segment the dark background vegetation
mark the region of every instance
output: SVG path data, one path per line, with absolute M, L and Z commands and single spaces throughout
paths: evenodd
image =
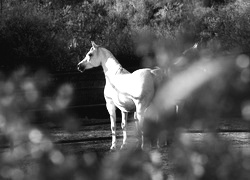
M 216 1 L 210 0 L 196 1 L 190 0 L 186 1 L 180 0 L 175 1 L 149 0 L 130 1 L 114 0 L 109 1 L 87 0 L 62 1 L 44 0 L 31 1 L 1 0 L 0 18 L 1 70 L 11 70 L 21 65 L 25 65 L 31 67 L 31 69 L 44 67 L 52 71 L 74 71 L 76 65 L 84 56 L 90 46 L 90 40 L 94 40 L 97 43 L 107 48 L 126 66 L 138 66 L 141 58 L 146 53 L 153 55 L 148 48 L 152 48 L 150 44 L 142 51 L 135 49 L 141 41 L 146 42 L 145 38 L 137 39 L 145 32 L 149 32 L 153 34 L 155 39 L 168 39 L 175 40 L 179 52 L 182 52 L 196 42 L 200 42 L 200 47 L 207 48 L 212 51 L 229 51 L 237 49 L 239 51 L 248 53 L 249 49 L 249 8 L 248 3 L 243 1 L 227 0 Z

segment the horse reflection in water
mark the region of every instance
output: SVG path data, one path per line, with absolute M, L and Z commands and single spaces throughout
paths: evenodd
M 156 89 L 160 82 L 162 81 L 164 74 L 163 70 L 159 69 L 152 69 L 146 68 L 137 70 L 132 73 L 129 72 L 121 66 L 121 65 L 109 50 L 99 46 L 92 42 L 92 46 L 90 50 L 86 55 L 84 59 L 78 64 L 78 70 L 82 72 L 87 69 L 90 69 L 95 67 L 102 66 L 105 76 L 106 84 L 104 90 L 104 95 L 106 102 L 106 106 L 110 116 L 112 136 L 112 140 L 111 151 L 116 150 L 117 146 L 116 133 L 116 107 L 121 110 L 122 117 L 122 121 L 121 125 L 123 133 L 123 142 L 121 148 L 122 149 L 126 146 L 127 142 L 127 131 L 126 133 L 128 112 L 135 112 L 134 115 L 135 119 L 137 119 L 136 123 L 137 129 L 140 135 L 139 141 L 139 145 L 143 150 L 145 142 L 145 138 L 143 135 L 142 127 L 144 122 L 145 114 L 153 99 L 156 92 Z

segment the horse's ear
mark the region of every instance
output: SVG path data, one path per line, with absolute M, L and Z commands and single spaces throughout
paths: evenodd
M 94 41 L 91 41 L 92 47 L 94 48 L 98 48 L 99 46 L 97 44 L 96 45 Z

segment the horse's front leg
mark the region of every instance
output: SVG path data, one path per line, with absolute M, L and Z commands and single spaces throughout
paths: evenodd
M 121 146 L 121 149 L 124 149 L 127 143 L 127 121 L 128 113 L 127 112 L 123 112 L 122 110 L 121 115 L 122 113 L 122 119 L 121 126 L 123 133 L 123 142 Z
M 116 149 L 117 142 L 116 137 L 116 111 L 115 113 L 116 108 L 112 100 L 110 99 L 106 99 L 106 106 L 110 116 L 111 127 L 112 143 L 111 147 L 110 148 L 111 151 L 115 151 Z

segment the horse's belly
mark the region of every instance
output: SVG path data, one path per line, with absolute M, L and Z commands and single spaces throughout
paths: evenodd
M 115 104 L 121 111 L 130 112 L 134 112 L 136 109 L 135 105 L 132 99 L 129 98 L 122 94 L 120 94 L 118 93 L 116 97 L 113 100 Z

